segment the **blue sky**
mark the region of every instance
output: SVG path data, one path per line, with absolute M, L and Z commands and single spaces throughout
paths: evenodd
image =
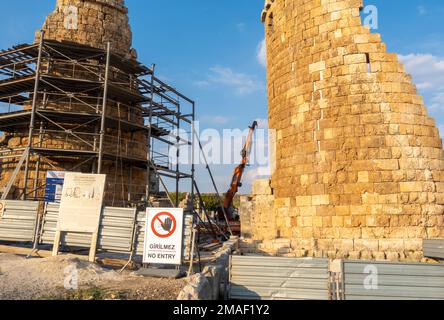
M 139 59 L 146 64 L 156 63 L 159 75 L 196 101 L 202 129 L 209 127 L 221 130 L 225 128 L 245 128 L 255 119 L 266 119 L 267 113 L 265 68 L 258 57 L 259 46 L 264 37 L 262 24 L 259 19 L 264 0 L 188 0 L 155 1 L 151 0 L 127 0 L 133 34 L 133 45 L 138 51 Z M 424 97 L 430 113 L 444 130 L 444 117 L 441 110 L 444 106 L 444 34 L 444 2 L 440 0 L 367 0 L 364 5 L 376 5 L 379 13 L 379 29 L 374 31 L 380 33 L 390 52 L 397 52 L 405 63 Z M 0 20 L 0 47 L 5 48 L 18 43 L 33 41 L 34 31 L 40 28 L 46 15 L 54 9 L 55 0 L 16 0 L 3 3 L 4 14 Z M 213 167 L 220 190 L 225 191 L 234 165 Z M 203 190 L 210 191 L 208 178 L 200 172 L 199 181 Z M 247 177 L 247 182 L 240 192 L 249 193 L 249 182 L 253 177 L 253 169 Z

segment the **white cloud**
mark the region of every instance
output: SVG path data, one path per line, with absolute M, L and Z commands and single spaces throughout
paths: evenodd
M 405 65 L 407 71 L 413 75 L 414 79 L 418 84 L 418 88 L 429 89 L 436 89 L 444 87 L 444 58 L 440 58 L 436 56 L 429 54 L 410 54 L 406 55 L 399 55 L 400 59 Z
M 262 66 L 266 67 L 267 62 L 266 61 L 266 41 L 264 38 L 259 44 L 257 48 L 257 58 L 259 62 Z
M 443 108 L 444 108 L 444 90 L 443 92 L 439 92 L 435 93 L 433 97 L 431 99 L 431 103 L 432 103 L 430 107 L 434 109 Z
M 206 80 L 196 82 L 197 85 L 202 86 L 217 85 L 221 85 L 233 88 L 237 94 L 241 95 L 245 95 L 253 93 L 260 90 L 264 90 L 264 84 L 260 81 L 255 79 L 251 76 L 243 73 L 234 71 L 230 68 L 218 66 L 215 66 L 209 69 L 211 73 Z
M 423 92 L 431 96 L 430 102 L 431 102 L 430 108 L 444 108 L 444 59 L 430 54 L 409 54 L 407 55 L 399 55 L 400 59 L 405 65 L 406 71 L 412 74 L 414 82 L 417 84 L 417 88 Z
M 220 125 L 229 123 L 230 119 L 229 117 L 218 115 L 205 115 L 200 118 L 201 121 L 213 124 L 217 124 Z
M 245 127 L 236 129 L 226 129 L 222 130 L 210 129 L 211 132 L 207 129 L 200 131 L 199 137 L 202 143 L 203 149 L 217 183 L 221 192 L 225 192 L 228 186 L 233 173 L 234 168 L 239 165 L 241 158 L 241 151 L 249 131 L 245 123 Z M 268 140 L 270 131 L 260 129 L 267 126 L 267 119 L 256 119 L 259 123 L 259 127 L 254 136 L 250 157 L 250 164 L 246 169 L 245 173 L 242 180 L 243 187 L 239 190 L 239 194 L 249 194 L 252 182 L 258 179 L 266 179 L 271 176 L 273 165 L 275 161 L 269 158 L 276 153 L 270 152 L 269 147 L 270 141 Z M 205 167 L 198 167 L 202 170 L 197 170 L 198 180 L 202 188 L 206 192 L 213 192 L 212 188 L 206 175 Z M 213 133 L 217 135 L 212 137 Z
M 236 23 L 236 27 L 240 32 L 244 32 L 245 30 L 246 24 L 242 22 L 241 22 L 237 24 Z
M 249 193 L 248 190 L 251 190 L 251 187 L 254 182 L 255 181 L 261 179 L 269 179 L 271 176 L 270 171 L 268 167 L 260 167 L 252 168 L 248 167 L 245 174 L 243 178 L 243 185 L 245 188 L 243 191 L 245 195 L 245 192 Z
M 418 11 L 420 15 L 424 15 L 427 14 L 427 9 L 423 6 L 418 6 Z
M 444 124 L 439 124 L 438 126 L 438 130 L 439 128 L 441 138 L 444 138 Z
M 254 120 L 258 122 L 258 128 L 261 129 L 268 129 L 268 119 L 267 119 L 258 118 L 258 119 Z

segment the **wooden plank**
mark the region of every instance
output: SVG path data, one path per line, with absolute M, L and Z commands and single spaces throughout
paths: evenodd
M 24 255 L 26 256 L 30 254 L 32 250 L 31 248 L 26 248 L 16 247 L 4 245 L 0 245 L 0 253 L 12 254 L 19 255 Z M 52 256 L 52 252 L 50 251 L 42 250 L 38 250 L 32 254 L 32 257 L 47 258 Z
M 98 229 L 96 232 L 92 234 L 91 245 L 90 244 L 89 260 L 90 262 L 94 262 L 96 257 L 97 246 L 98 240 Z
M 56 231 L 53 246 L 52 256 L 57 256 L 59 251 L 60 242 L 62 233 L 61 231 Z
M 204 251 L 212 251 L 217 249 L 221 247 L 222 247 L 222 245 L 218 243 L 213 243 L 209 244 L 199 245 L 199 248 Z

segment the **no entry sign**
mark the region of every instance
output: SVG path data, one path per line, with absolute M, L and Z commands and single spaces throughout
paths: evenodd
M 184 214 L 183 209 L 175 208 L 148 208 L 145 229 L 144 256 L 143 263 L 154 264 L 161 264 L 180 265 L 182 258 L 183 221 Z

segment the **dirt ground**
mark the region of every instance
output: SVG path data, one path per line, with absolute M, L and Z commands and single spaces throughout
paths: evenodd
M 186 284 L 185 280 L 178 280 L 151 278 L 147 278 L 136 275 L 130 271 L 119 272 L 111 269 L 107 269 L 69 255 L 46 258 L 35 258 L 27 259 L 18 255 L 0 253 L 0 300 L 27 300 L 34 299 L 81 300 L 175 300 L 181 290 Z M 77 289 L 66 290 L 66 287 L 70 288 L 77 287 Z M 75 284 L 77 278 L 77 286 Z

